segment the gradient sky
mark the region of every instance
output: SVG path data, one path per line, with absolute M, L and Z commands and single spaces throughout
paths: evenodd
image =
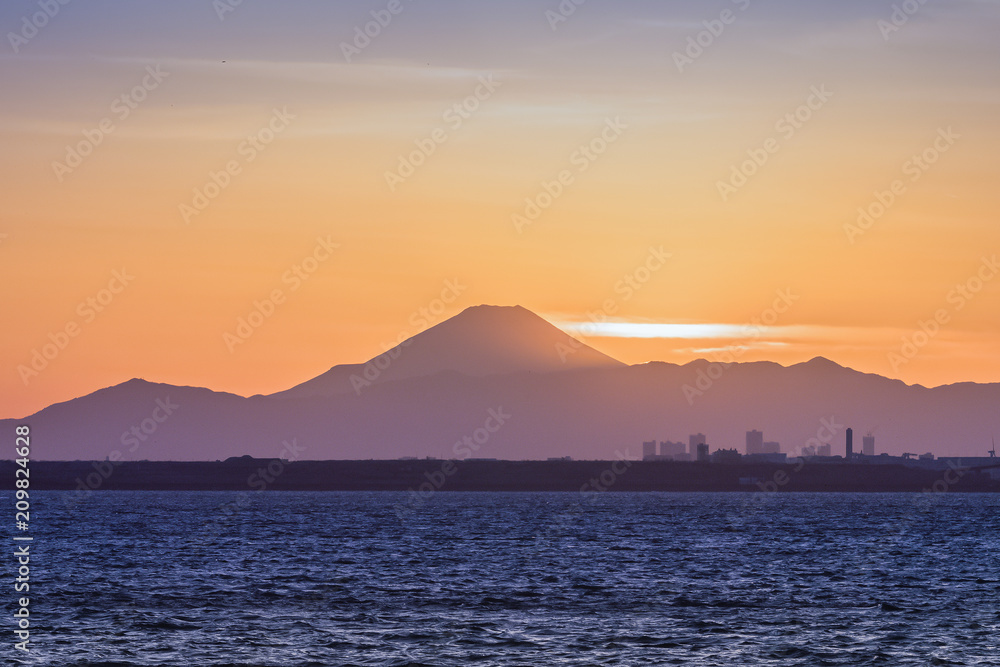
M 0 136 L 2 327 L 0 390 L 3 417 L 15 417 L 135 377 L 252 395 L 285 389 L 340 363 L 363 362 L 408 335 L 477 303 L 522 304 L 626 363 L 712 358 L 740 344 L 738 359 L 791 363 L 822 355 L 854 368 L 922 384 L 1000 381 L 1000 278 L 989 264 L 999 251 L 1000 1 L 930 0 L 892 25 L 893 1 L 585 1 L 565 21 L 551 22 L 560 2 L 400 0 L 401 11 L 348 63 L 341 46 L 390 2 L 252 1 L 220 15 L 208 1 L 77 1 L 61 7 L 35 35 L 24 27 L 40 3 L 12 0 L 0 6 Z M 412 175 L 390 188 L 385 175 L 436 131 L 445 139 Z M 238 171 L 203 210 L 185 220 L 182 210 L 230 161 Z M 277 289 L 283 299 L 246 340 L 236 345 L 237 323 Z M 762 149 L 768 159 L 741 186 L 723 195 L 718 184 Z M 562 173 L 562 192 L 528 225 L 513 222 Z M 898 179 L 894 201 L 865 229 L 849 227 Z M 52 340 L 65 344 L 36 376 L 18 371 Z M 90 154 L 68 173 L 53 166 L 83 141 Z M 936 315 L 942 324 L 905 354 L 904 342 Z M 700 35 L 705 47 L 679 69 L 676 56 Z M 270 124 L 280 129 L 265 146 L 243 143 Z M 447 113 L 479 90 L 467 118 Z M 591 143 L 605 152 L 590 159 L 578 149 Z M 169 74 L 157 83 L 147 68 Z M 607 320 L 592 327 L 590 312 Z

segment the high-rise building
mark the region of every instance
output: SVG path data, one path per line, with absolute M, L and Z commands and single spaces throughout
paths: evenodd
M 683 442 L 661 441 L 660 444 L 660 451 L 659 453 L 661 457 L 667 457 L 675 460 L 680 455 L 685 455 L 687 452 L 687 447 Z
M 828 457 L 832 455 L 832 448 L 830 443 L 825 443 L 818 446 L 816 452 L 817 456 L 824 456 Z
M 780 453 L 780 443 L 773 441 L 763 442 L 762 447 L 761 453 L 768 454 L 776 454 Z
M 863 454 L 866 456 L 875 456 L 875 436 L 871 433 L 869 433 L 863 437 Z
M 644 441 L 642 447 L 643 445 L 643 459 L 645 460 L 653 458 L 656 456 L 656 452 L 657 440 L 651 441 Z
M 749 455 L 763 453 L 763 431 L 751 430 L 746 432 L 746 453 Z
M 697 444 L 697 461 L 708 461 L 710 458 L 709 451 L 709 447 L 706 443 L 702 442 Z
M 846 453 L 845 460 L 851 461 L 853 457 L 853 428 L 847 428 L 846 433 Z
M 698 445 L 705 444 L 706 442 L 706 436 L 701 433 L 689 435 L 689 453 L 694 459 L 698 454 Z

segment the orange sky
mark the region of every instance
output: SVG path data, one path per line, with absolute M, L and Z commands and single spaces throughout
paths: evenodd
M 219 19 L 213 9 L 112 2 L 64 6 L 38 34 L 1 52 L 0 277 L 4 283 L 0 386 L 4 417 L 16 417 L 133 377 L 250 394 L 283 390 L 339 363 L 362 362 L 423 327 L 479 303 L 522 304 L 624 362 L 686 361 L 745 344 L 739 359 L 792 363 L 820 355 L 858 369 L 927 385 L 1000 381 L 999 231 L 998 4 L 983 2 L 928 3 L 896 30 L 886 31 L 892 3 L 716 3 L 586 4 L 553 28 L 539 3 L 410 3 L 347 63 L 342 45 L 386 3 L 286 3 L 280 8 L 245 5 Z M 681 69 L 676 57 L 728 7 L 733 20 Z M 277 291 L 280 301 L 247 339 L 234 344 L 238 323 Z M 0 10 L 0 25 L 16 34 L 36 5 L 14 2 Z M 592 311 L 609 319 L 601 331 L 582 328 Z M 886 211 L 857 227 L 859 206 L 876 213 Z M 781 292 L 795 298 L 771 314 Z M 733 326 L 663 328 L 663 324 Z

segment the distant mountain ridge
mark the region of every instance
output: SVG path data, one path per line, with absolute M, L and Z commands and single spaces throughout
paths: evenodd
M 724 368 L 703 359 L 682 365 L 660 362 L 628 366 L 581 343 L 522 307 L 477 306 L 422 332 L 390 351 L 363 364 L 337 366 L 311 380 L 269 396 L 244 397 L 200 388 L 159 384 L 136 379 L 46 408 L 24 419 L 0 421 L 2 429 L 30 423 L 34 457 L 51 460 L 223 460 L 232 456 L 277 457 L 294 441 L 304 459 L 359 459 L 407 457 L 534 459 L 564 456 L 585 459 L 639 458 L 642 440 L 685 440 L 690 433 L 706 433 L 711 448 L 744 448 L 746 430 L 759 429 L 792 455 L 832 423 L 834 453 L 843 453 L 844 429 L 854 427 L 857 438 L 877 426 L 876 452 L 983 456 L 997 427 L 1000 384 L 966 383 L 930 388 L 848 369 L 821 357 L 785 368 L 772 362 L 737 363 Z

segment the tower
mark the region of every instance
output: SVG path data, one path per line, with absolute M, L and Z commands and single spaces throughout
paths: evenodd
M 846 455 L 845 459 L 848 461 L 851 461 L 853 457 L 853 428 L 847 428 L 846 433 Z

